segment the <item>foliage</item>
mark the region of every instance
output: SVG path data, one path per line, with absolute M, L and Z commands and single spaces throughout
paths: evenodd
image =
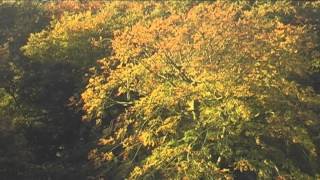
M 319 170 L 319 144 L 316 139 L 319 134 L 318 110 L 312 102 L 319 99 L 310 87 L 304 87 L 292 79 L 293 75 L 302 76 L 307 75 L 311 62 L 306 55 L 312 51 L 317 42 L 311 38 L 317 35 L 305 25 L 289 23 L 278 17 L 284 14 L 294 13 L 297 8 L 288 2 L 265 3 L 252 6 L 248 9 L 248 3 L 233 3 L 217 2 L 212 4 L 208 3 L 201 3 L 185 13 L 173 13 L 167 17 L 156 18 L 147 22 L 142 21 L 129 28 L 115 34 L 112 44 L 114 55 L 99 62 L 102 68 L 90 79 L 86 90 L 82 95 L 86 114 L 85 119 L 92 119 L 106 124 L 105 136 L 100 139 L 100 148 L 93 150 L 90 156 L 98 165 L 105 164 L 109 170 L 106 174 L 115 172 L 127 174 L 130 179 L 168 178 L 179 179 L 183 178 L 194 179 L 206 178 L 211 179 L 221 178 L 228 179 L 245 172 L 251 172 L 260 178 L 312 178 Z M 118 117 L 110 114 L 121 106 Z M 123 165 L 129 166 L 124 173 Z M 115 69 L 114 64 L 119 64 Z
M 68 108 L 64 106 L 66 100 L 71 96 L 68 85 L 60 82 L 56 77 L 60 75 L 63 71 L 54 70 L 51 65 L 40 65 L 29 61 L 20 51 L 20 47 L 25 44 L 30 33 L 39 31 L 44 28 L 49 22 L 48 13 L 43 10 L 41 4 L 30 2 L 18 2 L 14 3 L 0 3 L 0 32 L 1 36 L 0 40 L 1 44 L 0 49 L 0 90 L 1 94 L 0 98 L 1 105 L 0 109 L 1 129 L 0 137 L 1 149 L 3 156 L 0 160 L 0 173 L 2 178 L 9 179 L 30 179 L 53 176 L 46 168 L 49 159 L 51 167 L 56 167 L 62 166 L 54 164 L 57 158 L 56 153 L 61 145 L 74 143 L 74 139 L 77 135 L 78 128 L 75 122 L 79 123 L 77 115 Z
M 65 0 L 61 1 L 15 1 L 11 3 L 0 3 L 0 151 L 4 156 L 0 158 L 0 176 L 9 179 L 304 179 L 316 179 L 320 177 L 320 127 L 319 116 L 320 95 L 319 2 L 283 1 L 130 1 L 99 1 Z
M 92 1 L 86 1 L 82 2 L 78 0 L 65 0 L 61 1 L 49 1 L 43 4 L 43 8 L 51 14 L 56 17 L 60 17 L 64 15 L 62 14 L 69 13 L 74 13 L 74 14 L 86 11 L 89 11 L 94 12 L 99 11 L 99 9 L 106 3 L 103 1 L 94 0 Z
M 142 4 L 137 2 L 132 3 L 114 2 L 109 4 L 104 8 L 103 8 L 97 13 L 93 13 L 89 11 L 71 15 L 67 14 L 58 19 L 53 20 L 50 28 L 39 33 L 32 34 L 29 39 L 27 44 L 23 48 L 24 54 L 36 60 L 39 60 L 47 62 L 52 61 L 58 61 L 67 62 L 84 65 L 86 67 L 94 64 L 96 60 L 110 54 L 110 42 L 114 31 L 133 24 L 144 17 L 145 13 Z M 147 6 L 152 7 L 152 3 L 146 2 Z

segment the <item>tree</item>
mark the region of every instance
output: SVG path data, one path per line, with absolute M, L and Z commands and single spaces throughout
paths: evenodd
M 212 4 L 208 3 L 200 3 L 184 13 L 172 13 L 168 16 L 153 19 L 147 22 L 141 21 L 126 30 L 116 33 L 112 45 L 114 52 L 113 57 L 99 61 L 100 67 L 90 79 L 86 90 L 82 95 L 87 120 L 96 120 L 104 129 L 104 133 L 99 142 L 99 146 L 91 152 L 90 157 L 98 167 L 105 169 L 103 175 L 120 178 L 121 174 L 132 179 L 153 179 L 162 178 L 167 179 L 236 178 L 246 175 L 252 178 L 308 178 L 315 177 L 319 169 L 319 144 L 317 140 L 319 124 L 318 109 L 319 98 L 311 88 L 303 86 L 293 79 L 294 75 L 303 76 L 308 73 L 311 61 L 307 55 L 317 42 L 313 41 L 315 31 L 310 31 L 308 26 L 284 22 L 283 14 L 293 14 L 297 7 L 288 2 L 281 2 L 257 4 L 216 2 Z
M 21 48 L 24 54 L 28 59 L 29 65 L 26 70 L 27 74 L 23 77 L 22 81 L 21 90 L 19 95 L 28 106 L 29 111 L 28 120 L 30 125 L 26 126 L 26 136 L 36 156 L 36 163 L 43 164 L 50 161 L 49 165 L 59 166 L 50 171 L 44 171 L 45 175 L 60 169 L 59 160 L 76 159 L 74 154 L 78 154 L 80 159 L 73 164 L 77 165 L 87 163 L 83 161 L 86 156 L 86 147 L 90 146 L 95 138 L 95 132 L 86 135 L 90 125 L 81 124 L 80 119 L 81 111 L 77 111 L 78 98 L 87 80 L 88 69 L 93 66 L 97 60 L 110 55 L 112 50 L 111 45 L 111 40 L 113 36 L 113 32 L 131 26 L 143 18 L 152 18 L 164 13 L 162 8 L 158 11 L 159 4 L 150 2 L 142 3 L 113 2 L 108 4 L 98 12 L 87 11 L 78 13 L 67 13 L 51 21 L 51 25 L 40 32 L 31 34 L 26 45 Z M 73 170 L 69 172 L 65 171 L 58 173 L 56 177 L 65 177 L 64 175 L 76 172 Z M 81 153 L 77 153 L 75 147 L 82 145 Z M 77 139 L 85 139 L 85 142 L 77 141 Z M 62 154 L 62 158 L 55 155 Z M 145 8 L 149 8 L 147 13 Z
M 319 47 L 319 2 L 273 1 L 181 1 L 65 1 L 18 1 L 0 2 L 0 151 L 3 155 L 0 159 L 0 176 L 9 179 L 227 179 L 316 179 L 320 177 L 320 144 Z

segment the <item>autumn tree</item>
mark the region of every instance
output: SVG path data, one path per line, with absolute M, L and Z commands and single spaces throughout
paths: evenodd
M 304 179 L 318 176 L 319 168 L 319 121 L 318 110 L 319 98 L 312 88 L 299 84 L 292 75 L 307 76 L 312 62 L 309 55 L 315 49 L 317 42 L 312 37 L 318 36 L 309 27 L 298 23 L 287 23 L 284 15 L 288 14 L 295 19 L 296 6 L 289 2 L 261 3 L 252 4 L 244 2 L 229 3 L 225 2 L 201 3 L 184 12 L 171 13 L 169 16 L 156 18 L 149 21 L 141 21 L 132 26 L 116 32 L 112 43 L 113 55 L 99 61 L 100 67 L 96 69 L 82 97 L 86 114 L 83 119 L 96 121 L 98 126 L 104 127 L 103 134 L 96 149 L 92 150 L 89 156 L 98 168 L 103 168 L 102 176 L 135 179 L 179 179 L 183 178 L 194 179 L 230 179 L 245 175 L 254 178 L 283 178 Z
M 65 0 L 61 1 L 20 1 L 0 2 L 0 151 L 3 155 L 0 159 L 0 176 L 9 179 L 228 179 L 317 179 L 320 175 L 320 124 L 319 120 L 320 104 L 320 60 L 319 27 L 320 3 L 296 1 L 190 1 L 126 1 Z
M 24 86 L 21 97 L 26 97 L 32 110 L 32 119 L 30 119 L 28 129 L 26 136 L 30 143 L 34 148 L 40 163 L 51 162 L 49 165 L 59 165 L 59 160 L 74 159 L 79 159 L 76 164 L 85 166 L 86 148 L 95 142 L 96 134 L 101 135 L 93 129 L 90 129 L 90 124 L 80 124 L 80 118 L 81 112 L 77 108 L 81 103 L 79 95 L 87 82 L 89 73 L 93 72 L 92 66 L 96 66 L 96 61 L 102 58 L 110 56 L 112 52 L 111 41 L 113 37 L 114 31 L 119 31 L 132 26 L 137 22 L 162 16 L 168 16 L 170 10 L 165 3 L 145 2 L 108 2 L 98 11 L 81 11 L 78 13 L 72 10 L 54 18 L 51 22 L 50 26 L 39 32 L 31 34 L 26 45 L 21 48 L 22 51 L 27 58 L 30 65 L 28 70 L 29 74 L 23 78 Z M 69 174 L 75 171 L 60 170 L 64 172 L 57 173 L 57 175 Z M 58 171 L 60 166 L 46 172 L 54 174 L 54 171 Z M 77 141 L 77 138 L 82 139 L 82 141 Z M 75 151 L 77 146 L 80 151 Z M 57 178 L 62 176 L 52 176 Z M 175 11 L 180 8 L 174 8 Z M 59 157 L 55 156 L 59 153 Z

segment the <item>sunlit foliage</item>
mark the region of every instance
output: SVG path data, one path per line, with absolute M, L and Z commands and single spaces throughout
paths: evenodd
M 317 110 L 313 111 L 311 107 L 315 98 L 319 99 L 312 90 L 299 84 L 292 79 L 293 75 L 303 76 L 308 73 L 311 61 L 307 55 L 316 45 L 310 27 L 297 24 L 291 24 L 280 18 L 281 14 L 295 13 L 295 6 L 289 3 L 281 2 L 275 4 L 267 3 L 250 7 L 245 3 L 235 3 L 217 2 L 212 4 L 202 3 L 183 13 L 173 13 L 168 16 L 154 19 L 150 21 L 141 21 L 122 31 L 116 31 L 111 44 L 115 54 L 100 61 L 100 71 L 90 79 L 86 90 L 82 95 L 85 110 L 88 114 L 83 118 L 96 120 L 98 124 L 107 124 L 104 137 L 100 139 L 100 148 L 93 151 L 89 157 L 96 161 L 97 165 L 106 163 L 109 173 L 113 171 L 127 173 L 130 179 L 150 178 L 199 179 L 231 178 L 240 173 L 251 172 L 260 178 L 303 178 L 314 177 L 319 170 L 318 158 L 319 154 L 315 139 L 319 125 Z M 128 166 L 127 172 L 123 172 L 123 165 Z
M 9 145 L 0 149 L 5 158 L 0 158 L 0 175 L 7 178 L 36 179 L 254 179 L 320 179 L 320 47 L 320 3 L 316 1 L 191 1 L 126 1 L 64 0 L 60 1 L 19 1 L 12 3 L 0 3 L 0 115 L 1 121 L 0 143 Z M 16 140 L 8 143 L 9 138 Z M 10 149 L 18 149 L 11 153 Z

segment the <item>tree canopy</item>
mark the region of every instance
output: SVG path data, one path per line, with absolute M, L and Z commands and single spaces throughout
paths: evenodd
M 94 1 L 63 1 L 54 2 L 0 4 L 0 20 L 10 17 L 0 29 L 1 38 L 0 61 L 0 114 L 7 129 L 0 129 L 1 144 L 9 144 L 1 151 L 6 152 L 5 160 L 0 162 L 6 166 L 0 173 L 9 178 L 39 179 L 43 178 L 62 179 L 237 179 L 320 179 L 320 62 L 320 25 L 320 2 L 284 1 L 119 1 L 110 2 Z M 16 162 L 9 167 L 6 163 L 14 155 L 7 153 L 14 146 L 21 149 L 14 153 L 30 166 Z M 8 143 L 7 138 L 15 138 L 18 142 Z M 7 15 L 13 11 L 21 12 L 13 16 Z M 11 172 L 20 172 L 20 176 L 13 176 Z M 12 170 L 20 166 L 24 170 Z M 13 134 L 18 131 L 19 136 Z

